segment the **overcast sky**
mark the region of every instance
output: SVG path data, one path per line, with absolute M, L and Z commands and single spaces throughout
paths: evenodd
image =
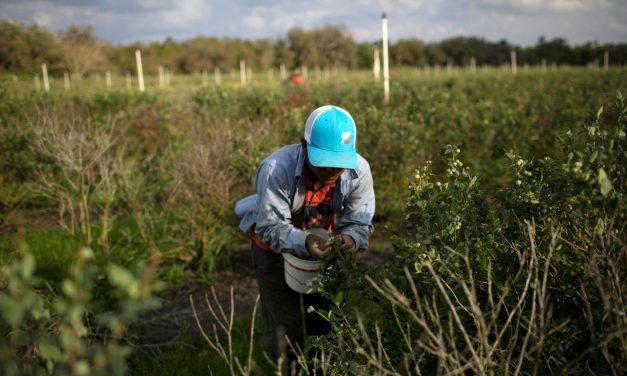
M 390 38 L 392 42 L 402 38 L 416 37 L 428 42 L 438 41 L 451 36 L 478 36 L 493 41 L 504 39 L 519 45 L 534 45 L 540 35 L 550 38 L 559 36 L 567 39 L 570 44 L 580 44 L 588 41 L 611 42 L 627 42 L 627 0 L 317 0 L 67 0 L 0 0 L 0 17 L 28 25 L 37 24 L 53 31 L 63 29 L 72 24 L 92 25 L 99 38 L 118 44 L 125 44 L 137 41 L 160 41 L 169 36 L 181 40 L 199 35 L 251 39 L 284 37 L 289 27 L 298 26 L 309 29 L 326 25 L 345 25 L 358 42 L 374 41 L 381 38 L 381 11 L 388 13 Z

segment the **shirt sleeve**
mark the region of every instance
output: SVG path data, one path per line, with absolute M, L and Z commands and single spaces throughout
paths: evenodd
M 367 249 L 368 245 L 368 239 L 373 232 L 374 228 L 372 221 L 375 211 L 375 197 L 371 172 L 368 163 L 364 161 L 362 169 L 353 189 L 345 200 L 343 209 L 336 227 L 335 232 L 350 235 L 355 242 L 358 250 Z
M 256 178 L 255 185 L 258 197 L 258 212 L 256 222 L 255 231 L 265 243 L 269 244 L 274 252 L 287 252 L 301 258 L 310 256 L 305 244 L 308 233 L 294 227 L 291 221 L 290 200 L 290 191 L 288 173 L 284 167 L 276 164 L 276 161 L 265 161 L 259 168 Z

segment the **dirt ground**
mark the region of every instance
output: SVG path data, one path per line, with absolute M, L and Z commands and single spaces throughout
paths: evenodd
M 141 352 L 149 354 L 157 355 L 170 345 L 183 346 L 194 346 L 187 341 L 191 337 L 200 337 L 200 333 L 193 311 L 190 299 L 193 299 L 195 309 L 199 320 L 206 332 L 211 333 L 214 320 L 207 303 L 208 302 L 217 310 L 216 299 L 223 308 L 228 316 L 230 312 L 230 293 L 233 288 L 233 302 L 235 317 L 249 319 L 258 293 L 258 288 L 252 267 L 249 244 L 244 244 L 234 248 L 230 262 L 226 268 L 216 271 L 212 285 L 202 284 L 188 285 L 168 292 L 160 308 L 150 313 L 136 324 L 130 331 L 129 342 Z M 385 240 L 375 238 L 376 251 L 369 251 L 359 254 L 358 259 L 363 262 L 375 266 L 383 265 L 394 257 L 393 248 Z

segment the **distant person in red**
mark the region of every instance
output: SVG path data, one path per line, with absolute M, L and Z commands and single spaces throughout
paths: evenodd
M 294 85 L 303 85 L 305 82 L 305 77 L 299 74 L 292 74 L 290 78 L 290 83 Z

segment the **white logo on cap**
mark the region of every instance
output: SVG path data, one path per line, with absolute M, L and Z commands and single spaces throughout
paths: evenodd
M 352 134 L 351 132 L 343 132 L 341 135 L 341 144 L 349 144 L 351 143 L 350 138 Z

